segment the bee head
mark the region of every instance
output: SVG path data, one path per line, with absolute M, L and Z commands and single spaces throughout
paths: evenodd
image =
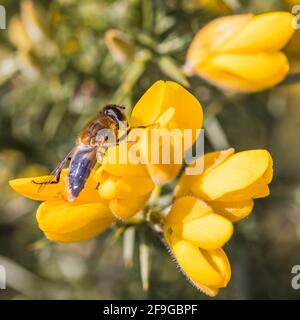
M 108 105 L 104 107 L 103 114 L 107 115 L 108 116 L 117 122 L 120 122 L 127 121 L 127 118 L 124 112 L 125 107 L 117 105 Z

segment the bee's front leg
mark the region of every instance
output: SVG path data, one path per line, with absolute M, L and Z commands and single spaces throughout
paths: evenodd
M 139 126 L 135 127 L 131 127 L 127 128 L 126 132 L 119 138 L 118 137 L 117 144 L 117 145 L 127 137 L 133 129 L 146 129 L 152 127 L 156 128 L 155 127 L 159 124 L 155 123 L 154 124 Z M 136 141 L 132 141 L 130 142 L 134 142 Z

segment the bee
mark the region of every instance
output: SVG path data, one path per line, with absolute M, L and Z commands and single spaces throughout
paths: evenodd
M 40 190 L 47 184 L 59 183 L 61 172 L 66 163 L 70 160 L 67 181 L 67 200 L 71 202 L 78 197 L 80 193 L 83 189 L 87 180 L 96 164 L 99 154 L 102 159 L 107 149 L 113 145 L 109 139 L 110 133 L 117 137 L 119 132 L 121 122 L 127 122 L 127 118 L 124 112 L 125 107 L 117 105 L 107 105 L 97 116 L 89 121 L 82 129 L 77 138 L 74 146 L 71 150 L 43 182 L 37 182 L 33 180 L 32 182 L 40 185 Z M 131 130 L 126 127 L 125 134 L 115 140 L 115 145 L 125 138 Z

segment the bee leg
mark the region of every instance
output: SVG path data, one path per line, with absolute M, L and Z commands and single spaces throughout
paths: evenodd
M 100 183 L 97 183 L 97 185 L 95 189 L 98 190 L 100 185 Z
M 55 176 L 55 180 L 48 182 L 46 183 L 48 184 L 58 184 L 60 181 L 61 171 L 59 171 Z M 45 184 L 45 182 L 38 182 L 34 180 L 32 180 L 32 183 L 39 185 L 41 185 Z
M 144 129 L 157 126 L 158 124 L 159 123 L 154 123 L 152 124 L 143 126 L 139 126 L 130 128 L 130 130 L 135 129 Z
M 135 140 L 128 140 L 126 141 L 119 141 L 114 145 L 117 146 L 121 144 L 121 143 L 124 144 L 138 142 Z
M 118 143 L 119 142 L 123 140 L 128 136 L 132 129 L 146 129 L 150 127 L 154 127 L 158 124 L 157 123 L 153 123 L 155 124 L 152 124 L 144 126 L 131 127 L 127 129 L 125 133 L 118 139 Z M 134 142 L 136 141 L 131 141 Z
M 56 180 L 50 182 L 50 184 L 58 184 L 60 182 L 61 172 L 61 171 L 55 176 Z
M 63 168 L 67 161 L 71 160 L 76 149 L 74 146 L 74 148 L 69 151 L 69 152 L 64 158 L 47 177 L 44 181 L 40 182 L 39 182 L 32 180 L 32 183 L 39 185 L 40 185 L 39 190 L 40 192 L 42 189 L 42 188 L 49 184 L 56 184 L 60 182 L 60 176 Z

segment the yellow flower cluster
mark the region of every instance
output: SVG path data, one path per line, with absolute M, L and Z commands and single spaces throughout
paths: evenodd
M 163 222 L 165 239 L 173 255 L 176 259 L 181 269 L 196 286 L 209 295 L 216 295 L 219 289 L 226 286 L 230 278 L 230 265 L 222 247 L 231 237 L 233 230 L 233 222 L 246 217 L 253 209 L 253 199 L 267 196 L 269 192 L 268 186 L 272 178 L 272 158 L 266 150 L 254 150 L 235 153 L 233 149 L 228 150 L 209 153 L 204 156 L 204 169 L 200 175 L 182 175 L 177 185 L 174 195 L 174 202 Z M 122 147 L 128 148 L 127 143 L 110 148 L 100 167 L 93 170 L 78 198 L 71 202 L 67 202 L 66 187 L 66 177 L 69 170 L 63 170 L 59 183 L 46 185 L 43 189 L 31 181 L 43 181 L 45 177 L 25 178 L 10 181 L 11 187 L 20 194 L 34 200 L 43 201 L 37 211 L 37 219 L 39 226 L 49 240 L 61 242 L 73 242 L 85 240 L 95 236 L 111 225 L 118 219 L 127 220 L 144 208 L 156 184 L 167 182 L 175 178 L 180 169 L 181 164 L 152 164 L 149 160 L 144 164 L 121 164 L 108 161 L 112 151 L 119 152 Z M 181 130 L 188 129 L 196 130 L 202 128 L 202 107 L 196 98 L 180 85 L 173 82 L 158 81 L 150 87 L 133 109 L 130 120 L 130 127 L 146 127 L 143 132 L 150 130 L 152 124 L 156 125 L 157 130 L 177 128 Z M 138 150 L 142 156 L 148 154 L 145 150 L 145 145 L 142 138 Z M 173 143 L 172 148 L 179 147 Z
M 237 92 L 254 92 L 270 88 L 279 83 L 284 79 L 289 70 L 289 63 L 284 53 L 281 51 L 290 39 L 295 31 L 292 23 L 294 16 L 287 12 L 272 12 L 255 16 L 252 14 L 247 14 L 222 17 L 214 20 L 208 24 L 198 32 L 190 46 L 187 54 L 185 67 L 184 68 L 187 74 L 197 74 L 212 84 L 226 91 Z
M 269 195 L 268 185 L 272 179 L 273 167 L 272 158 L 266 150 L 250 150 L 234 154 L 233 148 L 225 151 L 209 153 L 204 156 L 204 171 L 198 176 L 182 176 L 175 191 L 175 200 L 171 210 L 165 221 L 165 237 L 174 255 L 183 271 L 194 285 L 209 295 L 213 296 L 217 294 L 219 289 L 225 287 L 230 279 L 230 266 L 225 253 L 221 248 L 231 237 L 233 230 L 232 222 L 238 221 L 245 217 L 252 211 L 254 198 L 261 198 Z

